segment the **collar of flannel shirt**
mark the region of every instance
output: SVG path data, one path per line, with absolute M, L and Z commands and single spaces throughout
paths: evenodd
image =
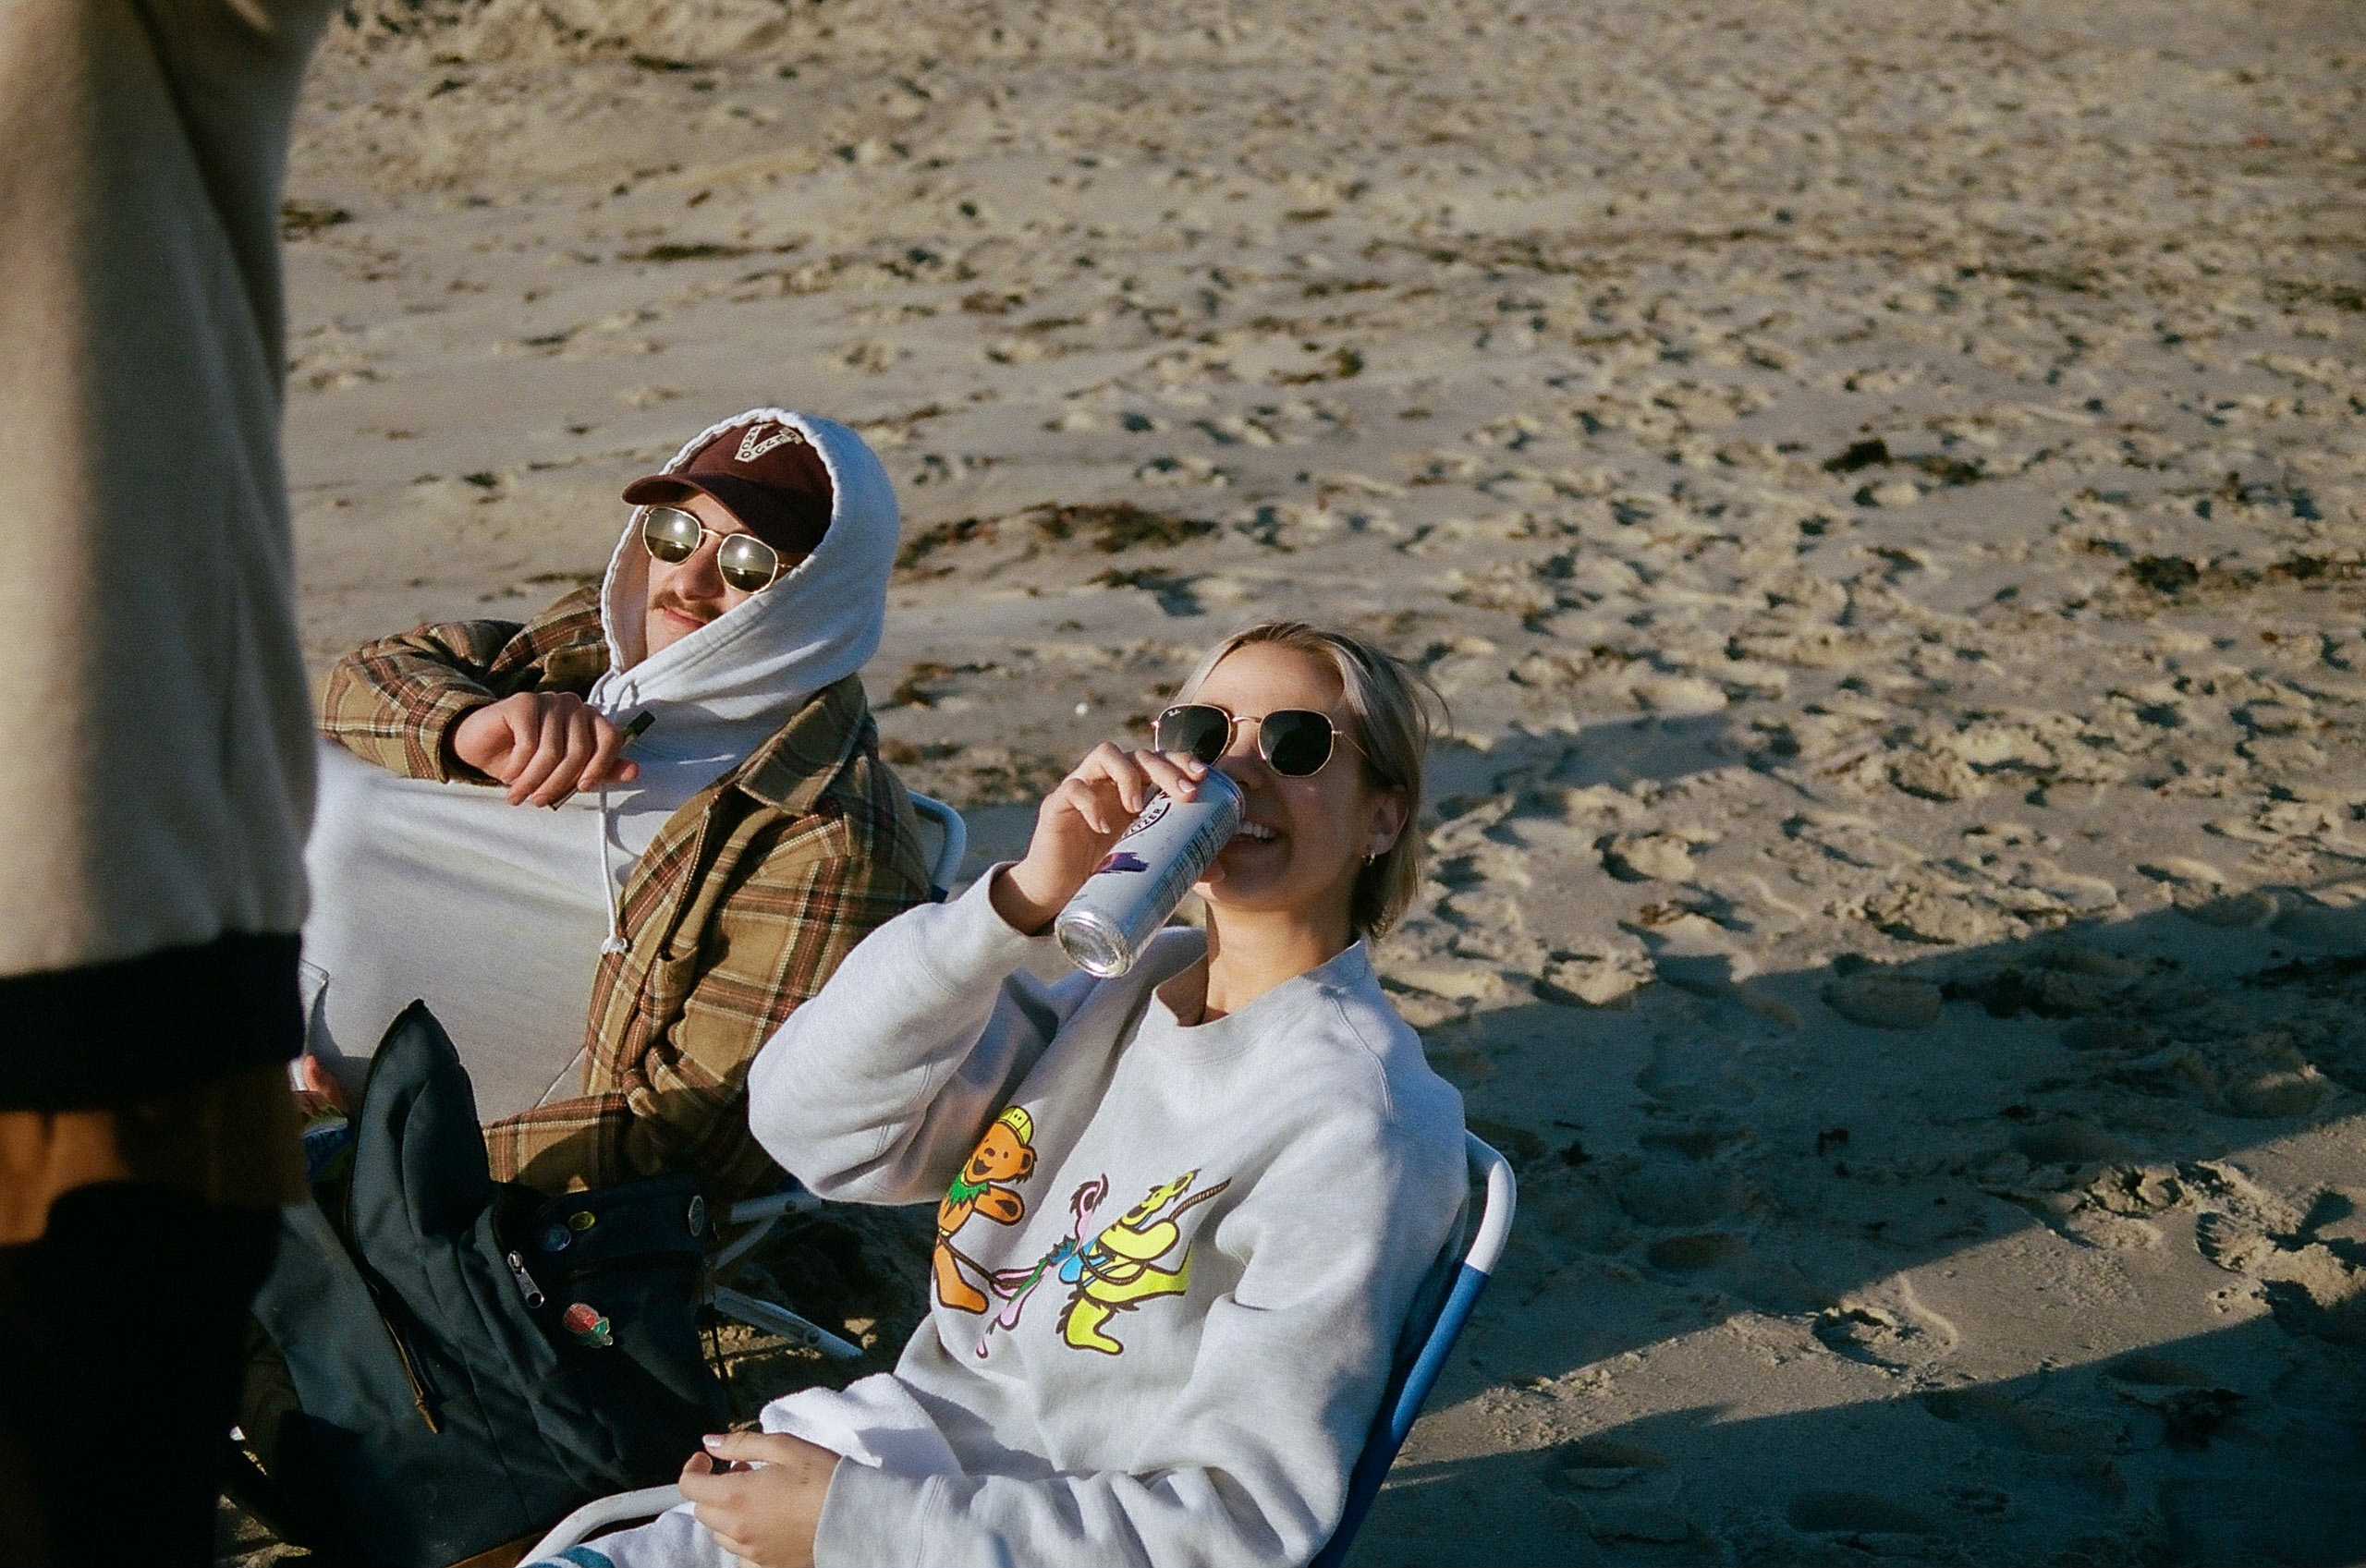
M 860 676 L 849 675 L 822 689 L 727 778 L 729 783 L 770 807 L 797 814 L 811 810 L 846 764 L 860 739 L 867 709 Z

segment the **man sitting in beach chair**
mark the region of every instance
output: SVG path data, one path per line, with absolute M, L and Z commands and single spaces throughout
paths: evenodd
M 694 437 L 663 470 L 625 488 L 634 510 L 600 587 L 569 591 L 528 624 L 488 620 L 433 626 L 364 645 L 333 666 L 320 704 L 322 784 L 308 862 L 316 901 L 302 938 L 315 985 L 307 1084 L 328 1099 L 355 1098 L 381 1033 L 412 997 L 427 1000 L 457 1045 L 476 1088 L 495 1174 L 552 1192 L 676 1170 L 702 1173 L 726 1197 L 770 1187 L 779 1173 L 748 1131 L 745 1070 L 759 1047 L 872 929 L 929 896 L 929 875 L 909 799 L 884 762 L 857 671 L 877 647 L 899 522 L 890 480 L 861 439 L 835 422 L 765 407 L 738 415 Z

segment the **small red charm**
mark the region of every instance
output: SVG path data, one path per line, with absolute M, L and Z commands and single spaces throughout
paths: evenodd
M 611 1320 L 589 1304 L 576 1302 L 568 1306 L 562 1314 L 561 1325 L 573 1339 L 590 1348 L 605 1348 L 614 1345 Z

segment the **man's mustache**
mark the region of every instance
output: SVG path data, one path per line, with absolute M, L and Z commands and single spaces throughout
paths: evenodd
M 721 603 L 712 601 L 690 602 L 670 590 L 660 594 L 654 602 L 654 608 L 672 611 L 704 625 L 716 619 L 722 612 Z

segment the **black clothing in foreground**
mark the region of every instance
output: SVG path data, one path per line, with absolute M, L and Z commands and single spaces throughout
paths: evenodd
M 54 1112 L 101 1108 L 168 1096 L 237 1069 L 294 1058 L 302 1045 L 303 1023 L 298 981 L 299 939 L 295 933 L 226 932 L 209 942 L 165 949 L 124 960 L 0 978 L 0 1015 L 13 1037 L 35 1048 L 7 1052 L 6 1071 L 0 1074 L 0 1109 Z M 103 1051 L 76 1044 L 105 1040 Z
M 110 1182 L 79 1188 L 55 1201 L 45 1235 L 32 1243 L 0 1248 L 0 1561 L 15 1568 L 205 1568 L 213 1562 L 215 1511 L 238 1383 L 249 1300 L 269 1270 L 280 1234 L 278 1210 L 211 1205 L 180 1187 Z

